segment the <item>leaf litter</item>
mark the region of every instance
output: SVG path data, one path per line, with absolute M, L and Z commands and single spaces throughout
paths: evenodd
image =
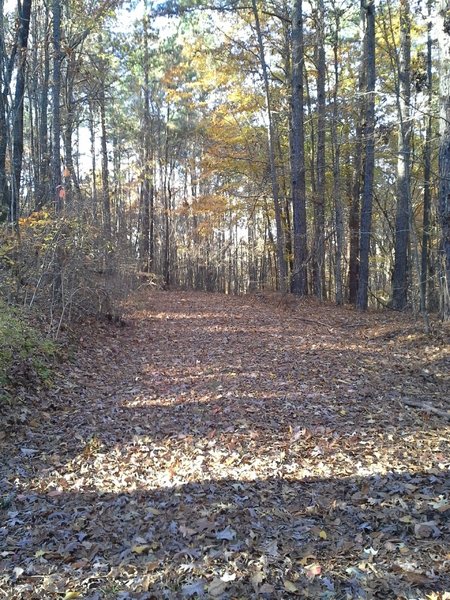
M 449 348 L 442 324 L 433 336 L 422 335 L 419 323 L 404 315 L 381 313 L 365 315 L 308 300 L 280 304 L 279 296 L 231 297 L 203 293 L 161 292 L 138 296 L 128 304 L 127 327 L 95 326 L 89 340 L 83 331 L 76 360 L 65 366 L 60 380 L 45 397 L 30 397 L 23 417 L 7 427 L 1 440 L 0 598 L 84 598 L 88 599 L 205 598 L 239 599 L 256 598 L 395 598 L 440 600 L 450 597 L 450 483 L 449 422 L 444 418 L 403 401 L 425 402 L 444 412 L 449 409 Z

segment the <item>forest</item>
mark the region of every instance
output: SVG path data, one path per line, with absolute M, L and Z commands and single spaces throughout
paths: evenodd
M 446 5 L 433 2 L 324 2 L 279 2 L 241 7 L 237 2 L 121 3 L 117 1 L 27 2 L 0 4 L 1 31 L 0 182 L 3 227 L 1 257 L 3 295 L 29 305 L 43 300 L 58 312 L 87 312 L 101 309 L 115 288 L 130 286 L 137 275 L 162 286 L 240 294 L 263 290 L 279 290 L 357 306 L 439 313 L 448 319 L 450 246 L 448 191 L 449 132 L 447 122 L 450 63 Z
M 214 598 L 225 600 L 308 598 L 320 600 L 450 600 L 450 0 L 0 0 L 0 599 L 127 600 Z

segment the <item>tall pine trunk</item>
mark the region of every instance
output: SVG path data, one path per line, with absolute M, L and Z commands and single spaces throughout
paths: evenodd
M 358 290 L 356 306 L 360 310 L 366 310 L 368 306 L 369 282 L 369 265 L 372 219 L 373 195 L 375 156 L 374 134 L 375 118 L 375 92 L 376 74 L 375 51 L 375 9 L 374 0 L 362 0 L 362 7 L 366 13 L 365 67 L 367 80 L 366 87 L 366 102 L 364 136 L 365 153 L 363 194 L 361 211 L 360 238 L 359 252 L 360 258 Z
M 336 303 L 341 306 L 344 302 L 342 266 L 345 243 L 344 222 L 344 211 L 341 193 L 340 178 L 340 143 L 338 130 L 339 116 L 339 101 L 338 97 L 339 87 L 339 44 L 340 22 L 340 13 L 333 2 L 333 7 L 335 14 L 335 26 L 333 46 L 334 67 L 333 115 L 331 132 L 332 136 L 333 156 L 333 191 L 335 215 L 336 244 L 335 261 L 335 289 Z
M 293 25 L 292 34 L 292 81 L 291 160 L 291 177 L 293 212 L 294 263 L 292 278 L 292 292 L 299 295 L 306 295 L 308 290 L 307 277 L 307 231 L 306 208 L 305 162 L 304 139 L 304 114 L 303 69 L 304 60 L 303 51 L 303 25 L 302 0 L 294 0 L 294 6 L 292 18 Z
M 259 56 L 263 77 L 264 89 L 266 104 L 266 114 L 268 122 L 268 140 L 269 160 L 274 207 L 277 236 L 277 253 L 279 284 L 280 291 L 285 292 L 287 289 L 287 268 L 285 256 L 285 239 L 280 201 L 279 187 L 276 163 L 276 156 L 275 152 L 276 144 L 276 133 L 273 119 L 269 83 L 269 77 L 265 54 L 258 9 L 256 4 L 256 0 L 252 0 L 252 7 L 255 20 L 255 24 L 257 36 Z
M 439 51 L 439 81 L 440 103 L 440 137 L 439 160 L 439 196 L 438 213 L 441 231 L 440 258 L 441 256 L 440 275 L 441 307 L 442 316 L 446 320 L 450 320 L 450 293 L 449 289 L 450 281 L 450 20 L 448 16 L 450 12 L 450 0 L 442 0 L 438 29 Z
M 36 208 L 40 210 L 49 199 L 50 191 L 50 163 L 49 150 L 48 127 L 48 112 L 50 72 L 49 31 L 48 33 L 49 21 L 49 8 L 47 4 L 45 15 L 45 37 L 43 53 L 43 68 L 42 79 L 39 102 L 40 104 L 39 137 L 39 186 L 36 197 Z
M 317 193 L 314 204 L 314 244 L 313 267 L 313 286 L 315 295 L 322 300 L 324 296 L 325 262 L 325 245 L 324 241 L 325 233 L 325 175 L 326 163 L 325 159 L 326 141 L 326 123 L 325 84 L 326 72 L 324 18 L 324 7 L 323 0 L 317 0 L 317 7 L 317 115 L 317 155 L 316 159 L 317 179 Z
M 63 205 L 63 193 L 61 173 L 61 126 L 60 109 L 61 75 L 61 5 L 60 0 L 53 0 L 52 6 L 53 26 L 53 61 L 52 84 L 52 120 L 53 134 L 52 159 L 51 163 L 52 175 L 52 194 L 57 212 L 61 210 Z
M 355 130 L 355 140 L 353 158 L 353 174 L 351 190 L 351 200 L 349 216 L 349 259 L 348 282 L 348 297 L 349 303 L 356 305 L 357 299 L 359 276 L 359 260 L 360 226 L 361 192 L 363 177 L 363 127 L 365 114 L 366 98 L 365 91 L 367 78 L 365 61 L 366 51 L 366 37 L 365 33 L 366 25 L 366 12 L 361 4 L 360 17 L 361 49 L 358 82 L 358 100 Z
M 12 114 L 13 114 L 12 137 L 13 150 L 12 155 L 13 172 L 10 214 L 11 223 L 16 227 L 18 226 L 19 212 L 20 208 L 19 204 L 21 181 L 24 143 L 24 103 L 26 70 L 27 50 L 31 11 L 32 0 L 24 0 L 19 12 L 19 26 L 18 49 L 19 49 L 15 93 Z
M 406 307 L 408 299 L 408 254 L 411 201 L 410 182 L 411 126 L 410 104 L 411 90 L 410 84 L 411 48 L 411 28 L 409 0 L 400 0 L 400 58 L 398 66 L 398 78 L 397 99 L 399 122 L 398 145 L 397 182 L 397 204 L 395 234 L 395 257 L 392 284 L 392 307 L 400 310 Z
M 427 309 L 427 293 L 428 267 L 430 240 L 431 233 L 430 229 L 431 219 L 431 154 L 432 124 L 433 118 L 431 111 L 433 96 L 432 53 L 432 27 L 431 12 L 432 4 L 431 0 L 428 0 L 428 15 L 427 38 L 427 87 L 428 109 L 429 113 L 426 117 L 426 127 L 424 151 L 424 167 L 423 176 L 424 180 L 423 203 L 423 226 L 422 239 L 421 262 L 421 283 L 420 304 L 421 312 L 425 313 Z

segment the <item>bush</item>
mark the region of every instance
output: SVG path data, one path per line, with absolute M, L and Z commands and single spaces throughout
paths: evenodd
M 43 336 L 38 330 L 27 323 L 28 315 L 22 310 L 9 306 L 0 300 L 0 400 L 4 400 L 10 396 L 9 391 L 15 386 L 22 385 L 26 386 L 38 383 L 47 385 L 51 382 L 52 362 L 56 353 L 56 347 L 54 343 Z
M 120 251 L 118 245 L 104 240 L 102 230 L 86 223 L 79 214 L 56 215 L 51 211 L 40 211 L 20 220 L 20 239 L 5 228 L 0 248 L 0 295 L 10 303 L 35 308 L 46 318 L 53 335 L 57 338 L 62 323 L 87 316 L 104 316 L 115 319 L 118 315 L 120 301 L 136 286 L 138 279 L 135 261 L 130 261 L 126 253 Z

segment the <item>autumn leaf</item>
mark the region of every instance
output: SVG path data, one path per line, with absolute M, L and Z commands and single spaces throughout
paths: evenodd
M 228 525 L 225 529 L 216 533 L 216 539 L 221 540 L 226 540 L 230 541 L 234 539 L 236 536 L 236 531 L 234 530 L 229 526 Z
M 221 579 L 216 577 L 212 581 L 208 586 L 208 592 L 211 597 L 216 598 L 217 598 L 224 594 L 225 591 L 227 586 L 226 582 L 225 582 Z
M 150 549 L 150 545 L 146 544 L 141 544 L 143 545 L 136 545 L 132 546 L 131 551 L 136 554 L 140 555 L 146 552 Z
M 289 580 L 284 580 L 283 583 L 285 591 L 289 592 L 290 593 L 296 593 L 298 590 L 297 585 L 293 582 Z
M 309 565 L 306 569 L 306 575 L 309 579 L 313 579 L 317 576 L 321 574 L 321 566 L 317 563 L 313 563 L 315 564 Z

